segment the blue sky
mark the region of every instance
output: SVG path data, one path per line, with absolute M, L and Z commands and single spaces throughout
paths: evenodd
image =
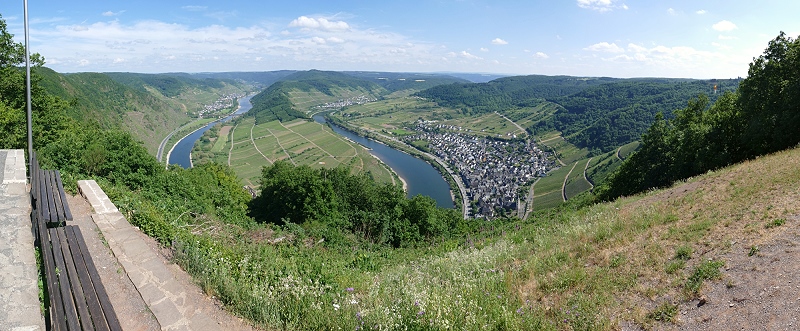
M 627 77 L 731 78 L 746 75 L 749 64 L 781 30 L 796 39 L 800 33 L 800 1 L 624 0 L 459 0 L 347 1 L 326 0 L 254 1 L 239 0 L 217 1 L 45 1 L 28 0 L 32 49 L 47 58 L 47 66 L 61 72 L 179 72 L 261 71 L 286 69 L 355 70 L 427 72 L 465 72 Z M 19 42 L 23 40 L 23 0 L 0 2 L 0 13 Z

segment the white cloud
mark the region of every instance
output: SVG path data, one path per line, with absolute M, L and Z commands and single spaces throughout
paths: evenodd
M 216 24 L 198 27 L 152 20 L 127 23 L 118 20 L 70 25 L 47 24 L 37 28 L 34 46 L 39 53 L 45 55 L 53 69 L 61 72 L 96 71 L 171 72 L 266 70 L 290 68 L 326 68 L 342 70 L 377 70 L 389 68 L 397 71 L 410 70 L 439 70 L 441 63 L 439 59 L 451 51 L 445 46 L 412 39 L 400 34 L 374 29 L 360 29 L 330 19 L 311 18 L 298 21 L 284 34 L 280 26 L 258 25 L 247 27 L 234 27 Z M 461 61 L 474 61 L 482 58 L 465 51 L 454 54 Z
M 298 27 L 304 29 L 318 30 L 335 31 L 344 31 L 350 28 L 349 24 L 343 21 L 330 21 L 325 18 L 312 18 L 304 16 L 301 16 L 289 23 L 289 27 Z
M 461 51 L 458 55 L 463 58 L 474 60 L 482 60 L 482 58 L 469 53 L 465 51 Z
M 625 10 L 629 9 L 627 5 L 623 3 L 624 4 L 618 5 L 616 4 L 617 0 L 577 0 L 577 5 L 581 8 L 599 11 L 599 12 L 603 12 L 612 11 L 613 9 L 620 8 Z
M 508 42 L 500 38 L 496 38 L 492 40 L 491 43 L 495 45 L 507 45 L 508 43 Z
M 731 31 L 737 28 L 735 24 L 731 22 L 726 20 L 723 20 L 719 22 L 712 25 L 712 27 L 714 30 L 722 32 Z
M 733 36 L 731 36 L 723 35 L 719 35 L 718 38 L 718 39 L 723 40 L 732 40 L 737 38 Z
M 542 52 L 536 52 L 533 56 L 533 57 L 541 59 L 548 59 L 549 57 L 548 55 Z
M 584 48 L 584 50 L 586 50 L 603 52 L 620 53 L 625 51 L 621 48 L 614 43 L 601 42 Z
M 483 52 L 489 52 L 489 49 L 485 48 L 480 48 L 480 51 Z
M 122 10 L 118 12 L 109 11 L 105 11 L 107 12 L 102 13 L 102 16 L 106 16 L 108 17 L 112 16 L 116 16 L 120 15 L 126 11 L 124 10 Z
M 198 6 L 188 5 L 190 6 L 186 6 L 180 7 L 183 9 L 189 11 L 205 11 L 207 8 L 207 6 Z
M 121 63 L 125 62 L 125 59 L 121 58 L 115 58 L 113 62 L 113 63 L 117 64 L 115 63 Z
M 684 68 L 706 65 L 710 65 L 721 58 L 720 54 L 695 49 L 691 47 L 683 46 L 675 46 L 671 47 L 660 45 L 650 48 L 631 43 L 627 46 L 627 50 L 622 50 L 621 54 L 608 58 L 604 58 L 605 61 L 630 63 L 638 63 L 645 65 L 667 68 L 671 66 Z M 713 45 L 721 48 L 725 48 L 717 43 Z
M 712 42 L 711 45 L 722 50 L 730 50 L 731 48 L 730 46 L 722 44 L 716 42 Z
M 696 14 L 701 15 L 705 14 L 708 12 L 705 10 L 701 10 L 703 9 L 696 11 Z
M 677 14 L 676 13 L 674 9 L 672 8 L 668 8 L 667 12 L 669 13 L 667 14 L 673 15 Z
M 328 41 L 326 42 L 335 43 L 344 43 L 345 41 L 344 39 L 337 37 L 330 37 L 326 39 Z

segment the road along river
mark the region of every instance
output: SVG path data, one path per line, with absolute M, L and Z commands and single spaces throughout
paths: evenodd
M 212 122 L 205 126 L 189 134 L 178 141 L 168 154 L 168 158 L 169 164 L 177 164 L 184 168 L 188 168 L 192 167 L 191 156 L 191 151 L 196 142 L 204 133 L 215 125 L 221 122 L 228 122 L 235 116 L 243 114 L 250 110 L 253 106 L 250 102 L 250 96 L 238 99 L 239 108 L 232 114 L 220 120 Z

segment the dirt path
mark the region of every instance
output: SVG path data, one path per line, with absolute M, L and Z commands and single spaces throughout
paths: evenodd
M 315 147 L 321 150 L 325 153 L 329 155 L 329 157 L 334 158 L 336 157 L 330 153 L 326 150 L 322 148 L 318 145 L 301 134 L 299 134 L 293 130 L 288 127 L 286 127 L 283 123 L 279 121 L 278 123 L 285 129 L 301 137 L 309 143 Z
M 587 162 L 583 172 L 584 179 L 589 183 L 591 187 L 590 191 L 594 189 L 594 185 L 593 184 L 588 178 L 586 174 L 586 172 L 591 161 L 593 157 L 590 157 Z
M 235 130 L 238 126 L 238 123 L 231 131 L 231 145 L 229 150 L 227 163 L 229 167 L 231 164 L 231 160 L 233 147 L 235 142 L 234 140 L 234 136 Z
M 121 325 L 124 330 L 142 331 L 147 330 L 161 330 L 161 327 L 124 270 L 118 262 L 105 241 L 91 217 L 92 209 L 86 200 L 79 196 L 68 196 L 68 202 L 74 217 L 74 224 L 79 226 L 83 235 L 92 258 L 97 268 Z M 221 303 L 216 299 L 207 297 L 193 282 L 190 276 L 178 266 L 170 261 L 170 254 L 151 238 L 137 231 L 137 235 L 141 236 L 147 244 L 169 268 L 175 279 L 185 288 L 189 289 L 186 300 L 194 305 L 192 310 L 204 313 L 212 318 L 225 330 L 240 330 L 245 331 L 258 330 L 239 318 L 224 310 Z
M 288 152 L 283 146 L 280 142 L 279 138 L 270 130 L 272 129 L 267 128 L 267 131 L 274 137 L 275 137 L 277 143 L 281 149 L 286 155 L 293 165 L 297 165 Z M 253 140 L 252 133 L 252 127 L 251 130 L 251 140 L 253 143 L 254 147 L 258 150 L 260 154 L 266 158 L 263 153 L 261 153 L 260 149 L 259 151 Z
M 726 263 L 723 269 L 724 279 L 708 284 L 704 291 L 706 303 L 700 306 L 698 299 L 680 305 L 681 314 L 677 318 L 676 325 L 664 329 L 678 330 L 800 330 L 800 231 L 797 226 L 800 219 L 799 215 L 787 221 L 787 225 L 777 227 L 775 235 L 767 238 L 760 243 L 744 241 L 735 244 L 729 253 L 717 257 Z M 752 246 L 758 246 L 757 252 L 750 257 L 750 251 Z
M 527 200 L 526 209 L 524 215 L 521 219 L 526 220 L 529 216 L 530 214 L 533 210 L 533 206 L 535 191 L 535 186 L 538 181 L 541 180 L 541 176 L 540 178 L 537 178 L 531 186 Z
M 255 127 L 255 123 L 254 123 L 250 130 L 250 140 L 252 144 L 258 153 L 267 160 L 270 164 L 274 164 L 274 162 L 261 152 L 254 141 L 253 134 L 253 128 Z M 271 134 L 272 134 L 271 130 L 270 133 Z M 292 163 L 294 163 L 293 160 Z M 276 139 L 277 141 L 277 136 Z M 288 152 L 287 155 L 288 157 Z M 290 159 L 291 161 L 291 156 Z
M 622 146 L 620 146 L 616 151 L 615 155 L 620 161 L 624 160 L 620 157 L 620 151 Z
M 571 169 L 565 177 L 564 181 L 562 185 L 562 198 L 565 203 L 567 201 L 567 197 L 565 188 L 566 188 L 567 181 L 571 173 L 577 165 L 577 160 Z
M 515 126 L 520 130 L 521 134 L 525 134 L 527 133 L 523 127 L 511 120 L 505 116 L 497 112 L 494 113 L 500 116 Z

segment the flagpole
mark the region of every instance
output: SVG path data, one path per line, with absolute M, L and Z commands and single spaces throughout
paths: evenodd
M 30 56 L 30 50 L 28 16 L 28 0 L 23 0 L 24 4 L 24 19 L 25 41 L 26 72 L 26 94 L 27 126 L 28 150 L 29 170 L 30 168 L 30 163 L 33 157 L 32 124 L 31 90 L 31 79 Z

